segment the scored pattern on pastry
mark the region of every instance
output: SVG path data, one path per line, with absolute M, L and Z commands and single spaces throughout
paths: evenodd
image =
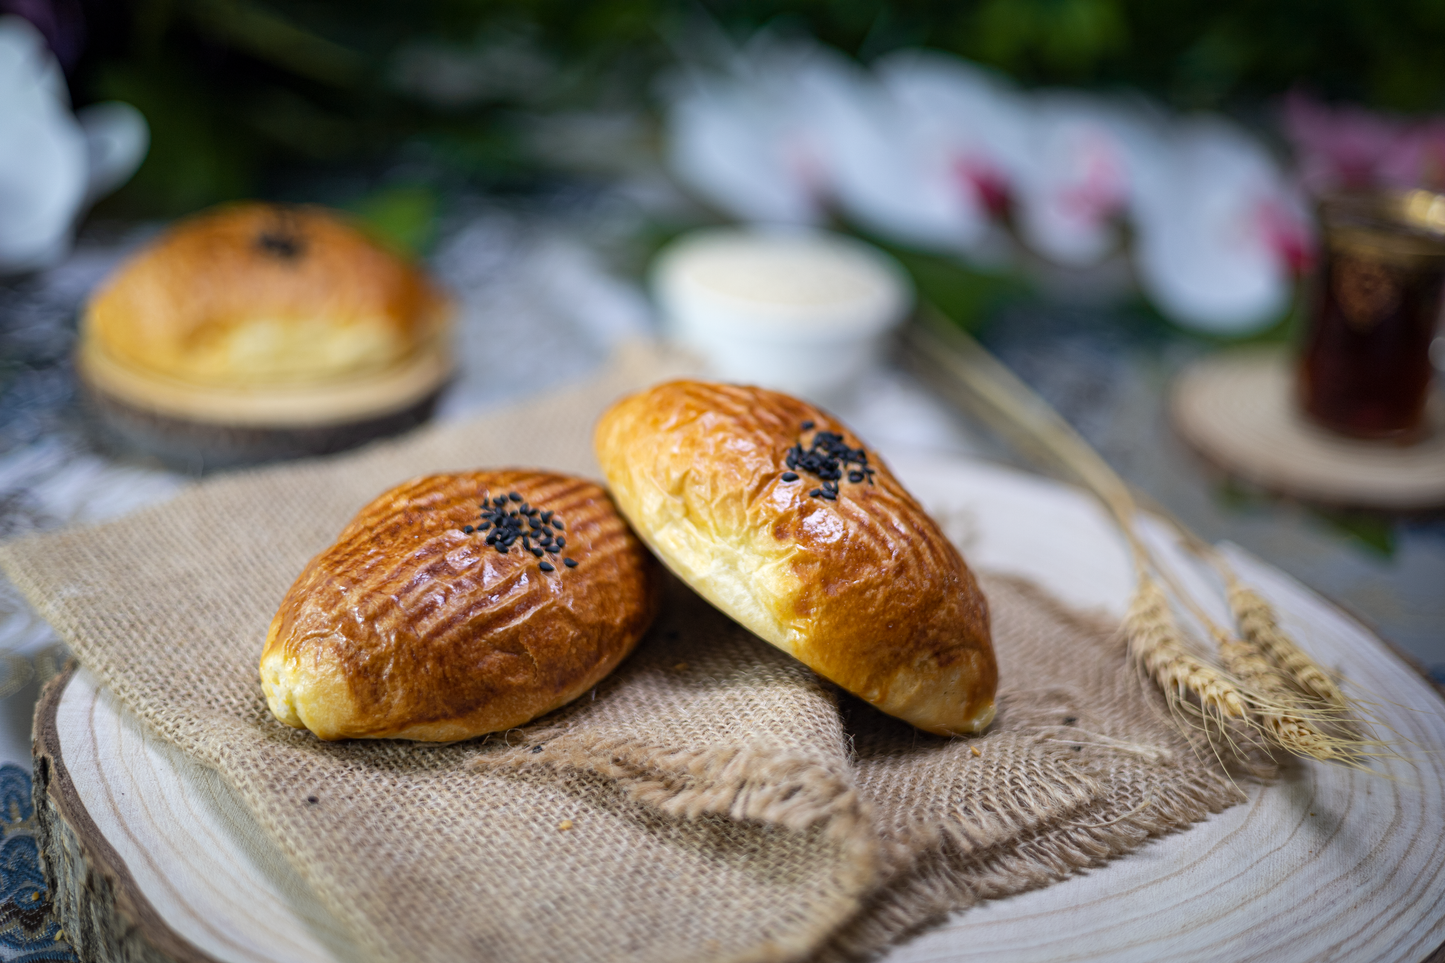
M 364 507 L 331 546 L 312 559 L 286 594 L 271 625 L 259 668 L 269 707 L 282 723 L 314 732 L 320 738 L 403 738 L 445 742 L 519 725 L 575 698 L 603 678 L 637 643 L 656 610 L 658 585 L 652 560 L 599 486 L 580 478 L 528 470 L 496 470 L 425 476 L 397 485 Z M 502 495 L 505 507 L 488 497 L 488 513 L 526 527 L 526 543 L 540 548 L 541 536 L 522 507 L 545 506 L 554 513 L 545 525 L 585 565 L 545 572 L 517 535 L 505 553 L 484 538 L 497 532 L 495 520 L 484 534 L 475 524 L 483 492 Z M 565 517 L 565 530 L 551 523 Z
M 927 731 L 943 734 L 979 732 L 993 719 L 997 669 L 991 648 L 987 603 L 962 558 L 935 523 L 881 461 L 838 421 L 799 399 L 761 388 L 679 380 L 624 399 L 603 415 L 596 432 L 598 458 L 618 507 L 662 561 L 695 591 L 754 633 L 875 706 Z M 824 483 L 810 492 L 815 477 Z

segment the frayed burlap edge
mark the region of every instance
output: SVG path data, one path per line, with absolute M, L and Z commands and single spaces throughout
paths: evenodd
M 807 756 L 739 750 L 721 752 L 642 746 L 622 738 L 591 739 L 537 731 L 522 746 L 472 761 L 476 769 L 591 772 L 610 778 L 627 797 L 675 819 L 690 820 L 710 813 L 739 821 L 770 824 L 801 833 L 818 826 L 841 848 L 845 868 L 839 880 L 854 897 L 827 917 L 820 916 L 786 940 L 773 941 L 739 957 L 717 958 L 717 963 L 785 963 L 807 957 L 857 914 L 880 881 L 880 844 L 869 817 L 869 806 L 853 786 L 850 776 Z M 532 749 L 545 746 L 546 760 L 539 759 Z
M 1008 805 L 976 822 L 919 820 L 909 825 L 907 843 L 881 839 L 869 821 L 871 807 L 854 786 L 850 774 L 837 772 L 811 758 L 741 751 L 723 754 L 641 745 L 621 737 L 589 739 L 569 734 L 565 728 L 534 730 L 519 747 L 475 761 L 477 767 L 575 769 L 606 774 L 636 800 L 682 819 L 708 812 L 737 819 L 774 822 L 799 831 L 823 822 L 859 861 L 857 879 L 872 886 L 836 928 L 824 930 L 820 943 L 794 950 L 814 963 L 842 963 L 872 958 L 984 900 L 1002 898 L 1045 887 L 1134 852 L 1154 838 L 1180 831 L 1245 799 L 1243 791 L 1205 743 L 1179 730 L 1153 685 L 1123 664 L 1123 642 L 1116 622 L 1100 612 L 1073 610 L 1027 579 L 994 573 L 980 575 L 1009 585 L 1055 615 L 1091 633 L 1117 640 L 1121 666 L 1144 695 L 1154 722 L 1178 741 L 1172 746 L 1110 745 L 1102 734 L 1072 730 L 1098 750 L 1128 752 L 1169 767 L 1187 752 L 1210 774 L 1189 780 L 1194 796 L 1182 799 L 1153 793 L 1122 814 L 1101 822 L 1089 818 L 1089 807 L 1101 797 L 1121 798 L 1125 790 L 1071 763 L 1066 744 L 1044 750 L 1068 772 L 1069 782 L 1038 787 L 1053 819 L 1021 831 L 1019 816 Z M 1034 739 L 1041 744 L 1055 740 L 1041 732 Z M 794 959 L 786 953 L 766 960 Z
M 1187 731 L 1169 713 L 1164 699 L 1149 680 L 1127 666 L 1123 670 L 1144 696 L 1153 722 L 1182 745 L 1153 748 L 1158 762 L 1170 766 L 1182 751 L 1192 755 L 1202 770 L 1191 782 L 1194 799 L 1151 794 L 1123 814 L 1104 821 L 1090 820 L 1082 804 L 1069 812 L 1061 823 L 1042 825 L 1002 841 L 983 845 L 963 825 L 920 826 L 911 864 L 901 867 L 863 901 L 859 913 L 808 957 L 809 963 L 848 963 L 877 958 L 896 945 L 945 923 L 951 917 L 984 901 L 1018 895 L 1049 886 L 1131 854 L 1155 839 L 1183 831 L 1211 816 L 1248 799 L 1238 780 L 1256 782 L 1272 773 L 1267 760 L 1254 759 L 1241 771 L 1232 771 L 1200 734 Z M 1026 578 L 990 572 L 986 578 L 1006 582 L 1055 615 L 1116 643 L 1122 661 L 1125 641 L 1117 621 L 1098 611 L 1072 609 Z

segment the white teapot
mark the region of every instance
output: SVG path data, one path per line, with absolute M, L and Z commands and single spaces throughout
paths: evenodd
M 64 75 L 40 33 L 27 21 L 14 15 L 0 17 L 0 274 L 42 268 L 60 261 L 70 249 L 75 224 L 88 205 L 126 181 L 136 170 L 149 147 L 149 131 L 143 116 L 132 106 L 118 102 L 95 104 L 72 114 Z

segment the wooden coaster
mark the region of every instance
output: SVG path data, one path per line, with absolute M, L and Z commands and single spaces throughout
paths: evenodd
M 1206 458 L 1241 479 L 1290 496 L 1337 506 L 1407 511 L 1445 507 L 1445 416 L 1438 393 L 1431 399 L 1429 432 L 1424 439 L 1411 445 L 1360 441 L 1338 436 L 1306 420 L 1294 402 L 1294 370 L 1287 353 L 1274 349 L 1230 352 L 1205 359 L 1187 368 L 1175 381 L 1171 402 L 1172 421 L 1179 434 Z

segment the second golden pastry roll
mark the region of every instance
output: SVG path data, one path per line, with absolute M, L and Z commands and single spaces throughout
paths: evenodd
M 618 507 L 650 548 L 687 584 L 749 630 L 878 708 L 929 732 L 951 735 L 979 732 L 992 721 L 997 677 L 986 600 L 959 553 L 877 456 L 828 414 L 798 399 L 768 389 L 678 380 L 621 400 L 603 415 L 596 429 L 597 455 Z

